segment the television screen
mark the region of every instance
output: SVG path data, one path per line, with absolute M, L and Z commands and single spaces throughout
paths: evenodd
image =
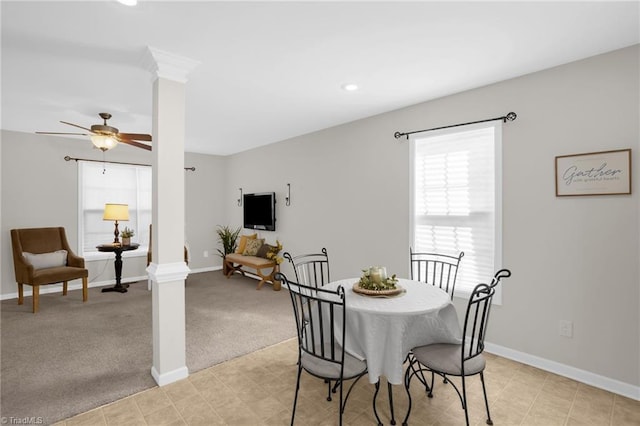
M 275 192 L 269 193 L 243 194 L 243 228 L 263 230 L 275 231 Z

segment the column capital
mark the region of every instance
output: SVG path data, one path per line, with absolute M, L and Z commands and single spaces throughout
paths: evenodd
M 195 60 L 151 47 L 148 45 L 143 58 L 143 65 L 153 76 L 153 81 L 157 78 L 163 78 L 186 84 L 188 74 L 201 63 Z

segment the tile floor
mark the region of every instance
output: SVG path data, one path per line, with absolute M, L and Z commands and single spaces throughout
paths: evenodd
M 186 379 L 169 385 L 148 390 L 60 422 L 55 426 L 111 425 L 289 425 L 294 392 L 297 352 L 295 338 L 276 345 L 192 374 Z M 486 379 L 494 425 L 640 425 L 640 402 L 623 397 L 559 376 L 487 353 Z M 433 399 L 428 399 L 415 379 L 412 383 L 413 408 L 408 424 L 421 425 L 464 425 L 464 413 L 452 387 L 437 380 Z M 303 373 L 296 416 L 296 425 L 337 425 L 337 401 L 326 402 L 326 386 L 321 380 Z M 365 377 L 356 384 L 343 417 L 346 425 L 376 425 L 371 404 L 374 387 Z M 485 413 L 479 377 L 471 378 L 470 424 L 485 425 Z M 394 399 L 397 425 L 400 425 L 406 411 L 407 399 L 402 386 L 394 386 Z M 383 424 L 391 424 L 386 393 L 381 391 L 378 408 Z

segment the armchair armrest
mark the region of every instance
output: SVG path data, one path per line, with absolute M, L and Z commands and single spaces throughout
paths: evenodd
M 14 259 L 14 264 L 16 277 L 19 282 L 30 283 L 32 279 L 34 271 L 33 265 L 21 254 Z
M 85 261 L 83 257 L 78 256 L 74 253 L 70 251 L 68 251 L 67 256 L 67 265 L 73 267 L 81 268 L 85 268 Z

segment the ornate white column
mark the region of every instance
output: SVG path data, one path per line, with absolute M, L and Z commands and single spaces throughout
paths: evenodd
M 189 59 L 148 47 L 144 65 L 153 73 L 153 164 L 152 179 L 153 183 L 152 246 L 153 260 L 147 269 L 152 285 L 153 359 L 151 374 L 158 385 L 162 386 L 187 377 L 186 354 L 185 290 L 184 285 L 189 269 L 184 261 L 184 150 L 185 128 L 185 86 L 187 74 L 200 63 Z

